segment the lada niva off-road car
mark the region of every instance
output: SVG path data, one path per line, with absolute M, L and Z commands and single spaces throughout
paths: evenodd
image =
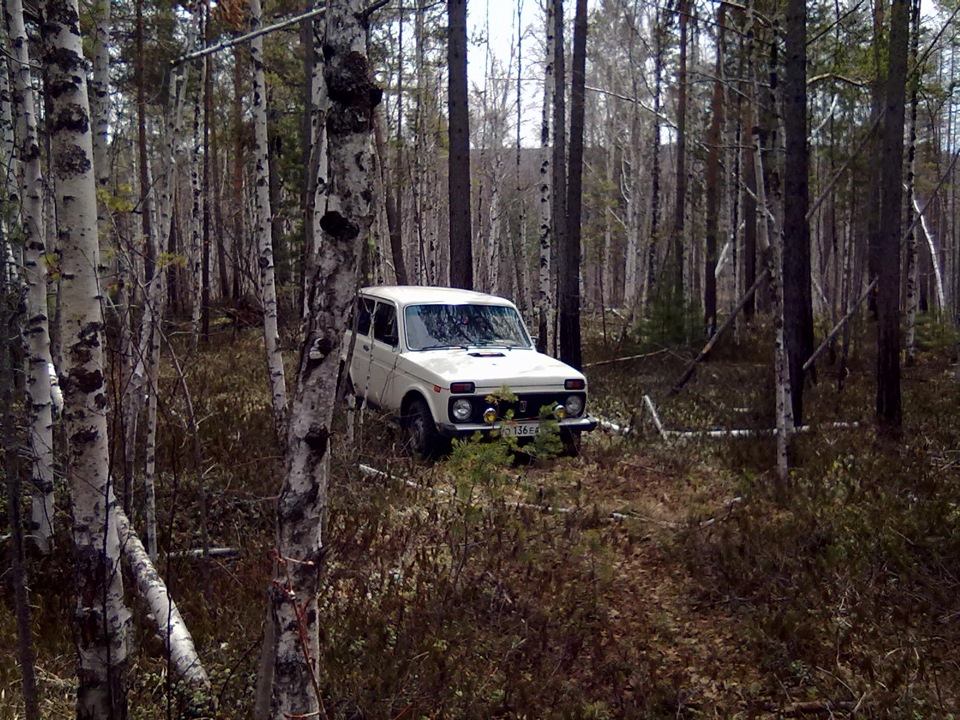
M 587 383 L 584 375 L 569 365 L 537 351 L 513 302 L 496 296 L 449 288 L 406 286 L 367 287 L 360 291 L 352 330 L 347 333 L 343 345 L 347 387 L 369 405 L 398 417 L 409 438 L 415 454 L 428 457 L 442 450 L 446 439 L 492 433 L 524 439 L 533 437 L 544 428 L 544 419 L 556 420 L 567 450 L 575 448 L 580 432 L 593 430 L 598 423 L 586 413 Z

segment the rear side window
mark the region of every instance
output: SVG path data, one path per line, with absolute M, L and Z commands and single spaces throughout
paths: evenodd
M 357 333 L 360 335 L 368 335 L 370 330 L 374 305 L 374 301 L 367 298 L 359 298 L 357 308 Z
M 378 303 L 374 315 L 374 339 L 394 346 L 398 343 L 397 320 L 397 316 L 395 306 L 383 303 Z

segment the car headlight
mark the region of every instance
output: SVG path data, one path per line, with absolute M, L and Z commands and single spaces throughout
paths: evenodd
M 469 420 L 472 414 L 472 405 L 469 399 L 463 398 L 459 398 L 453 402 L 451 409 L 453 417 L 456 422 L 465 422 Z
M 565 405 L 568 417 L 576 417 L 580 415 L 584 408 L 584 400 L 582 396 L 578 395 L 571 395 L 566 398 Z
M 484 411 L 483 418 L 484 422 L 491 424 L 497 420 L 498 416 L 497 411 L 493 408 L 488 408 Z
M 567 411 L 564 405 L 558 403 L 554 406 L 553 410 L 553 414 L 556 419 L 560 420 L 564 419 L 567 415 Z

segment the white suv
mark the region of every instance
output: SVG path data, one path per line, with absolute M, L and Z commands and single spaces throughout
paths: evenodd
M 413 286 L 366 287 L 360 291 L 352 329 L 346 333 L 343 349 L 349 390 L 372 406 L 395 415 L 409 436 L 413 450 L 420 456 L 430 456 L 442 450 L 445 439 L 497 432 L 504 436 L 530 438 L 542 430 L 541 418 L 548 414 L 559 423 L 561 436 L 568 450 L 575 448 L 580 432 L 593 430 L 598 423 L 586 413 L 587 383 L 584 375 L 569 365 L 537 351 L 514 304 L 500 297 L 457 289 Z

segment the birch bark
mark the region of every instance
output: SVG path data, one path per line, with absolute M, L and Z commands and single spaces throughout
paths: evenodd
M 269 190 L 269 171 L 265 75 L 263 59 L 263 39 L 261 35 L 251 39 L 251 58 L 253 66 L 253 85 L 252 96 L 255 142 L 255 182 L 256 233 L 259 244 L 259 260 L 262 300 L 264 315 L 264 339 L 270 383 L 275 426 L 278 438 L 284 437 L 283 429 L 287 410 L 287 400 L 279 330 L 273 245 L 271 235 L 271 210 Z M 256 31 L 262 25 L 260 0 L 250 0 L 251 31 Z
M 109 131 L 109 113 L 110 67 L 109 58 L 111 35 L 110 29 L 111 15 L 111 0 L 97 0 L 93 5 L 93 14 L 95 26 L 95 42 L 93 68 L 90 83 L 90 98 L 93 132 L 93 151 L 98 190 L 106 190 L 110 174 L 109 164 L 107 160 Z M 105 231 L 106 214 L 98 218 L 101 229 Z
M 310 310 L 286 440 L 286 471 L 277 511 L 277 557 L 270 601 L 274 629 L 274 673 L 269 714 L 276 719 L 323 715 L 317 659 L 319 654 L 317 591 L 329 468 L 329 453 L 342 333 L 354 300 L 360 251 L 373 220 L 373 175 L 375 164 L 372 142 L 373 112 L 383 93 L 374 82 L 366 54 L 367 20 L 364 0 L 348 0 L 327 6 L 324 50 L 325 76 L 330 102 L 327 118 L 329 175 L 327 207 L 318 224 L 323 233 L 308 290 Z
M 192 130 L 192 150 L 190 156 L 190 174 L 191 208 L 189 228 L 191 233 L 186 254 L 190 270 L 191 346 L 194 350 L 198 347 L 201 333 L 201 318 L 203 310 L 202 254 L 203 236 L 202 216 L 204 205 L 204 188 L 201 184 L 203 156 L 203 112 L 205 84 L 202 77 L 198 77 L 197 89 L 193 99 Z
M 551 307 L 550 297 L 552 228 L 552 198 L 551 194 L 552 182 L 552 154 L 550 149 L 551 127 L 551 111 L 555 86 L 554 61 L 554 3 L 549 0 L 545 4 L 546 48 L 545 54 L 544 91 L 540 133 L 541 152 L 540 177 L 539 288 L 536 306 L 537 311 L 538 333 L 537 344 L 539 352 L 546 352 L 549 345 Z
M 18 122 L 20 153 L 23 175 L 19 196 L 21 201 L 21 228 L 24 250 L 24 277 L 27 287 L 27 317 L 24 335 L 27 347 L 27 390 L 30 400 L 30 438 L 33 467 L 31 533 L 38 548 L 44 553 L 49 552 L 54 529 L 53 421 L 50 376 L 51 359 L 46 290 L 46 252 L 43 228 L 43 182 L 37 120 L 37 102 L 33 87 L 27 35 L 23 18 L 22 0 L 7 0 L 4 6 L 10 43 L 15 57 L 13 76 L 13 105 Z
M 209 688 L 209 679 L 200 661 L 191 635 L 175 602 L 141 542 L 130 526 L 130 522 L 119 507 L 114 506 L 112 515 L 123 549 L 124 559 L 137 583 L 139 596 L 148 604 L 169 653 L 170 663 L 177 675 L 192 686 L 199 688 Z
M 48 124 L 52 142 L 52 174 L 55 181 L 61 266 L 62 338 L 64 357 L 63 387 L 65 399 L 64 419 L 70 448 L 66 471 L 72 499 L 77 604 L 75 612 L 78 654 L 77 718 L 126 717 L 129 613 L 124 604 L 122 575 L 119 571 L 120 546 L 115 524 L 109 522 L 110 494 L 106 388 L 103 351 L 105 341 L 98 278 L 100 266 L 92 142 L 85 67 L 76 0 L 46 0 L 42 32 L 50 109 Z

